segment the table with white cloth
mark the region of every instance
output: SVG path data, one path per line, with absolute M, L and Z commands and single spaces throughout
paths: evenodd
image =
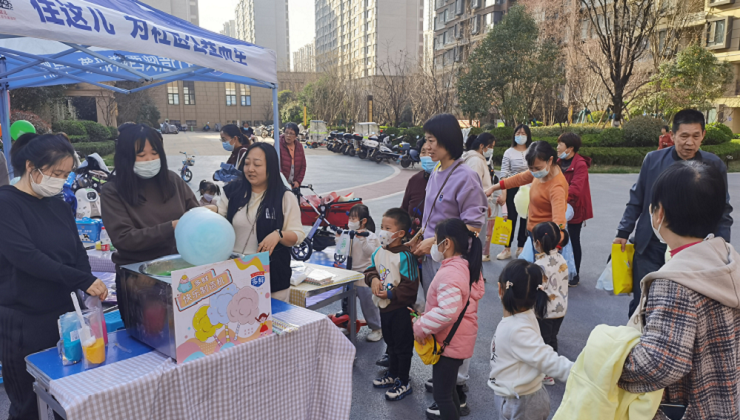
M 168 357 L 129 337 L 124 329 L 110 334 L 105 365 L 83 372 L 81 365 L 63 366 L 55 348 L 26 357 L 28 372 L 35 377 L 34 387 L 38 397 L 40 417 L 46 419 L 47 405 L 63 417 L 72 420 L 127 419 L 198 419 L 345 419 L 349 417 L 352 393 L 352 367 L 356 349 L 325 315 L 273 300 L 273 317 L 299 327 L 296 331 L 268 336 L 180 365 Z

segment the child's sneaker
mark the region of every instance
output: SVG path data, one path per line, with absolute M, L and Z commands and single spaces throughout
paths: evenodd
M 551 386 L 555 385 L 555 382 L 553 378 L 548 376 L 545 376 L 543 380 L 543 384 L 546 385 Z
M 394 385 L 396 378 L 391 377 L 389 373 L 389 371 L 386 371 L 382 377 L 373 380 L 373 386 L 376 388 L 388 388 Z
M 385 398 L 390 401 L 397 401 L 402 399 L 406 396 L 411 394 L 413 390 L 411 389 L 410 381 L 404 384 L 398 379 L 395 380 L 393 388 L 385 392 Z

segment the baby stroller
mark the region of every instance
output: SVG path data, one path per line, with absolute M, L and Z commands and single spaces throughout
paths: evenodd
M 314 192 L 311 184 L 294 190 L 300 204 L 302 225 L 312 227 L 303 242 L 292 247 L 291 252 L 293 259 L 306 262 L 310 257 L 313 251 L 322 251 L 327 247 L 333 245 L 335 234 L 330 230 L 332 226 L 347 228 L 349 210 L 356 204 L 362 204 L 362 200 L 350 197 L 340 198 L 335 192 L 323 198 Z M 301 195 L 300 189 L 310 189 L 314 195 L 306 196 Z

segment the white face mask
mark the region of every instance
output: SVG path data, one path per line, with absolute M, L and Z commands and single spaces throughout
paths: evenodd
M 43 174 L 40 169 L 36 169 L 42 176 L 41 182 L 37 184 L 34 180 L 32 174 L 29 174 L 32 190 L 38 195 L 42 197 L 52 197 L 60 194 L 67 179 L 56 178 Z
M 203 194 L 203 199 L 207 202 L 211 203 L 214 197 L 212 194 Z
M 432 259 L 436 262 L 440 262 L 444 260 L 444 253 L 439 250 L 439 244 L 436 243 L 432 245 L 431 251 L 431 255 Z
M 490 148 L 485 152 L 484 151 L 483 155 L 486 159 L 490 159 L 493 153 L 493 150 L 494 149 Z
M 657 228 L 653 226 L 653 220 L 652 206 L 650 206 L 649 211 L 651 222 L 651 227 L 654 233 L 657 238 L 662 244 L 666 244 L 665 240 L 664 240 L 659 231 L 661 231 L 660 230 L 664 221 L 664 217 L 659 224 Z
M 133 169 L 135 174 L 139 177 L 145 179 L 150 179 L 156 176 L 160 172 L 161 166 L 161 159 L 156 159 L 151 161 L 146 161 L 136 162 Z
M 397 232 L 392 232 L 384 230 L 381 230 L 377 235 L 380 242 L 382 248 L 387 248 L 387 246 L 391 244 L 395 239 L 394 236 Z
M 356 231 L 360 229 L 361 225 L 362 224 L 358 221 L 353 221 L 351 219 L 348 223 L 348 227 L 350 231 L 351 230 Z
M 527 136 L 525 135 L 518 135 L 516 136 L 515 137 L 515 141 L 518 145 L 522 145 L 526 144 L 527 140 Z

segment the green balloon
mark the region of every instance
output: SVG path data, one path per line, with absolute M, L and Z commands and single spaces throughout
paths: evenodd
M 18 120 L 13 123 L 10 128 L 11 138 L 12 140 L 16 140 L 22 135 L 28 133 L 36 133 L 36 129 L 29 121 L 23 120 Z

